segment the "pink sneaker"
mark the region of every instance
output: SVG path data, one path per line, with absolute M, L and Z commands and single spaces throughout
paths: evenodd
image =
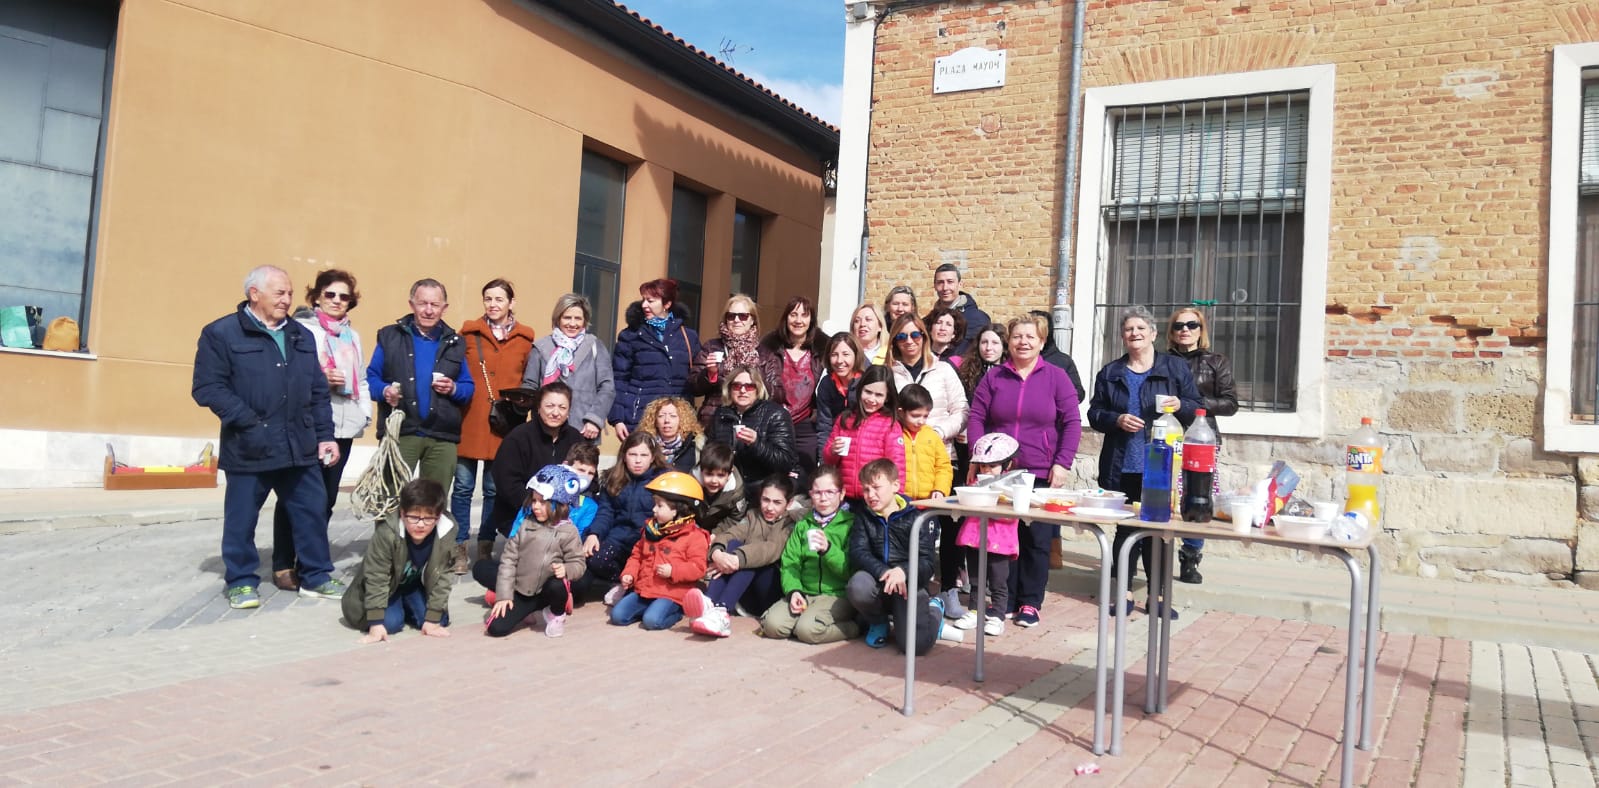
M 625 592 L 621 585 L 617 584 L 605 593 L 602 600 L 604 605 L 609 606 L 613 606 L 621 599 Z
M 484 602 L 486 606 L 492 608 L 496 603 L 497 596 L 494 590 L 487 590 L 484 594 Z
M 560 638 L 564 633 L 564 627 L 567 616 L 566 614 L 552 614 L 550 610 L 547 608 L 542 611 L 545 621 L 545 635 L 550 638 Z
M 703 615 L 692 620 L 690 627 L 692 631 L 698 634 L 714 637 L 725 638 L 731 636 L 731 619 L 724 609 L 717 607 L 706 611 Z
M 687 616 L 692 619 L 698 619 L 705 615 L 712 607 L 708 599 L 700 589 L 695 588 L 688 590 L 683 603 L 683 608 Z

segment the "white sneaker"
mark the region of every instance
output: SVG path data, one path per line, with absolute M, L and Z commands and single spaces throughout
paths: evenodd
M 625 593 L 623 587 L 618 583 L 605 593 L 602 601 L 605 606 L 614 606 Z
M 730 618 L 725 609 L 720 607 L 712 607 L 690 623 L 690 628 L 694 633 L 721 638 L 729 637 L 732 631 Z
M 948 624 L 948 622 L 940 625 L 938 639 L 958 643 L 964 643 L 966 632 Z
M 974 610 L 969 610 L 966 614 L 953 622 L 953 626 L 963 630 L 971 630 L 976 628 L 978 621 L 979 614 Z
M 1004 618 L 994 617 L 986 617 L 984 628 L 984 634 L 987 636 L 999 636 L 1004 632 L 1005 626 Z

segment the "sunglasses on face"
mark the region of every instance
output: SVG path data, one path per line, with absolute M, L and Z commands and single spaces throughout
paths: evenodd
M 737 392 L 750 392 L 756 390 L 756 385 L 752 382 L 735 382 L 730 384 L 730 390 Z
M 1172 331 L 1185 330 L 1199 330 L 1203 325 L 1198 321 L 1187 321 L 1185 322 L 1174 322 L 1172 325 Z
M 750 312 L 728 312 L 724 314 L 724 320 L 728 322 L 735 322 L 752 320 L 753 316 Z
M 329 290 L 321 292 L 321 297 L 327 300 L 334 300 L 347 303 L 352 300 L 352 294 L 338 292 Z
M 920 331 L 912 331 L 908 333 L 899 333 L 894 336 L 894 341 L 899 342 L 903 342 L 909 340 L 921 340 L 924 334 Z

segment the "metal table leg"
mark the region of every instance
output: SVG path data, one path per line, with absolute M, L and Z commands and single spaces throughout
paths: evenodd
M 1364 677 L 1362 695 L 1362 721 L 1358 748 L 1368 751 L 1372 749 L 1371 737 L 1373 728 L 1375 667 L 1380 611 L 1380 560 L 1376 543 L 1367 546 L 1368 562 L 1367 621 Z
M 1173 534 L 1168 532 L 1155 544 L 1162 552 L 1159 595 L 1161 613 L 1158 617 L 1160 628 L 1160 653 L 1158 661 L 1159 669 L 1156 702 L 1156 711 L 1162 713 L 1167 709 L 1171 624 L 1173 613 L 1174 597 L 1173 566 L 1175 562 L 1174 544 L 1176 539 Z
M 1110 541 L 1104 530 L 1096 526 L 1087 525 L 1092 529 L 1100 548 L 1100 560 L 1096 644 L 1096 673 L 1095 712 L 1092 754 L 1101 755 L 1105 754 L 1104 719 L 1106 712 L 1106 639 L 1110 598 L 1110 576 L 1111 552 Z
M 1147 573 L 1146 584 L 1146 608 L 1148 628 L 1148 644 L 1146 652 L 1146 696 L 1144 708 L 1146 713 L 1152 714 L 1157 711 L 1158 678 L 1161 672 L 1159 648 L 1163 616 L 1156 616 L 1149 606 L 1155 599 L 1160 585 L 1159 578 L 1163 577 L 1163 553 L 1161 537 L 1157 532 L 1149 531 L 1145 534 L 1150 540 L 1151 563 Z M 1131 567 L 1123 566 L 1130 573 Z
M 1126 628 L 1127 614 L 1119 609 L 1116 620 L 1115 661 L 1111 702 L 1112 708 L 1112 719 L 1110 753 L 1119 756 L 1122 750 L 1123 719 L 1125 687 Z M 1123 545 L 1118 555 L 1118 564 L 1123 568 L 1117 579 L 1116 593 L 1111 602 L 1119 607 L 1128 593 L 1129 581 L 1128 567 L 1131 551 L 1138 541 L 1149 536 L 1147 531 L 1136 531 Z
M 930 519 L 938 514 L 934 511 L 928 510 L 918 514 L 913 523 L 908 553 L 909 557 L 909 564 L 906 583 L 907 610 L 906 623 L 905 682 L 902 712 L 906 717 L 914 714 L 914 691 L 915 653 L 917 618 L 915 604 L 918 597 L 918 567 L 919 535 Z
M 1341 763 L 1340 786 L 1346 788 L 1352 784 L 1354 768 L 1354 744 L 1359 735 L 1356 706 L 1360 666 L 1357 653 L 1362 644 L 1360 628 L 1362 623 L 1361 610 L 1362 587 L 1360 566 L 1353 556 L 1339 547 L 1324 548 L 1324 552 L 1335 556 L 1344 563 L 1350 575 L 1350 606 L 1347 641 L 1344 723 L 1341 747 Z

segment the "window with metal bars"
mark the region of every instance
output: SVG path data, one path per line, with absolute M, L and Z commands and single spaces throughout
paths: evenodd
M 1573 318 L 1574 326 L 1572 357 L 1572 420 L 1583 423 L 1599 423 L 1599 67 L 1582 71 L 1582 95 L 1577 208 L 1576 271 Z
M 1105 191 L 1102 200 L 1104 286 L 1096 317 L 1104 343 L 1101 359 L 1113 359 L 1124 353 L 1115 322 L 1124 306 L 1147 305 L 1162 322 L 1156 328 L 1165 336 L 1165 318 L 1178 308 L 1199 306 L 1209 317 L 1212 351 L 1228 356 L 1233 362 L 1240 408 L 1265 412 L 1292 412 L 1296 405 L 1297 352 L 1301 315 L 1301 270 L 1309 111 L 1308 92 L 1291 92 L 1112 108 Z

